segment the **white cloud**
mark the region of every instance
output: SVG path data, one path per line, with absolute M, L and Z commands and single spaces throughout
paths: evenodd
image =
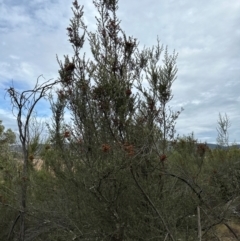
M 219 112 L 227 113 L 232 123 L 230 136 L 240 142 L 239 136 L 240 102 L 239 96 L 240 82 L 240 70 L 239 66 L 240 60 L 240 33 L 239 29 L 240 21 L 240 0 L 231 0 L 195 1 L 187 0 L 175 1 L 163 0 L 159 1 L 153 0 L 131 1 L 119 1 L 119 17 L 122 21 L 122 26 L 127 35 L 137 37 L 140 42 L 140 46 L 150 46 L 156 43 L 157 35 L 163 44 L 169 46 L 169 53 L 174 49 L 180 54 L 177 61 L 178 69 L 178 77 L 173 86 L 173 93 L 174 97 L 170 104 L 175 110 L 181 107 L 185 109 L 177 121 L 177 131 L 182 134 L 187 134 L 193 131 L 197 138 L 213 142 L 217 139 L 215 130 Z M 0 89 L 0 94 L 13 82 L 15 86 L 21 88 L 33 86 L 38 76 L 43 74 L 46 79 L 57 78 L 59 68 L 56 59 L 56 53 L 62 60 L 64 55 L 73 53 L 66 32 L 66 28 L 69 24 L 69 20 L 72 16 L 71 9 L 71 1 L 63 0 L 35 0 L 31 1 L 3 0 L 0 4 Z M 85 20 L 90 30 L 96 29 L 96 22 L 94 18 L 97 12 L 91 1 L 83 0 L 80 4 L 84 4 Z M 12 126 L 13 121 L 10 117 L 11 112 L 6 112 L 5 105 L 0 105 L 0 119 L 4 119 L 6 123 Z M 48 114 L 48 108 L 41 108 L 41 115 Z M 4 103 L 5 99 L 0 99 L 0 103 Z

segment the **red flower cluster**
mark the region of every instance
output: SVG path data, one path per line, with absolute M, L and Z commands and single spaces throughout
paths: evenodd
M 207 145 L 208 144 L 200 143 L 198 144 L 197 145 L 197 152 L 200 157 L 203 157 L 208 149 L 209 149 Z
M 131 89 L 127 89 L 126 92 L 126 96 L 130 96 L 132 93 Z
M 167 156 L 164 154 L 163 153 L 160 157 L 160 161 L 162 162 L 166 160 Z
M 34 156 L 32 155 L 30 155 L 29 158 L 32 162 L 34 158 Z
M 103 152 L 107 152 L 111 149 L 110 145 L 106 144 L 103 144 L 102 146 L 102 150 Z
M 128 156 L 134 156 L 135 152 L 134 147 L 132 144 L 125 143 L 124 146 L 124 150 L 127 152 Z
M 69 138 L 70 136 L 70 132 L 69 131 L 65 131 L 64 136 L 64 138 Z

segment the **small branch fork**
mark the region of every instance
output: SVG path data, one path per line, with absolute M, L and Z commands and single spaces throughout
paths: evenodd
M 9 236 L 10 237 L 17 222 L 20 220 L 20 230 L 19 241 L 24 241 L 25 237 L 25 218 L 27 207 L 27 182 L 25 181 L 28 177 L 28 166 L 29 152 L 28 148 L 29 140 L 29 130 L 30 120 L 36 105 L 41 99 L 47 96 L 49 90 L 55 85 L 60 82 L 58 81 L 51 82 L 51 79 L 40 84 L 39 79 L 43 75 L 39 76 L 35 85 L 32 89 L 21 92 L 21 93 L 17 91 L 12 87 L 6 90 L 10 97 L 12 106 L 12 111 L 14 115 L 16 110 L 17 123 L 19 132 L 19 136 L 22 147 L 23 157 L 23 163 L 22 178 L 23 180 L 21 184 L 21 209 L 22 209 L 20 213 L 17 217 L 10 231 Z
M 138 181 L 134 173 L 133 174 L 133 170 L 131 166 L 130 170 L 134 180 L 137 186 L 141 191 L 143 195 L 152 207 L 158 216 L 161 220 L 167 232 L 167 233 L 170 237 L 172 241 L 176 241 L 175 240 L 168 227 L 164 219 L 154 204 L 150 198 L 146 193 Z

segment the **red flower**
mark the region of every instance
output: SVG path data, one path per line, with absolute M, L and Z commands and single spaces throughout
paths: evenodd
M 66 138 L 70 137 L 70 132 L 69 131 L 65 131 L 64 136 Z
M 69 64 L 65 66 L 65 70 L 68 71 L 72 71 L 76 68 L 75 67 L 74 63 L 69 63 Z
M 108 152 L 110 149 L 111 148 L 110 145 L 106 144 L 103 144 L 102 147 L 102 151 L 104 152 Z
M 64 99 L 65 97 L 64 91 L 63 90 L 59 90 L 58 93 L 58 95 L 60 99 Z
M 30 155 L 29 158 L 32 162 L 34 158 L 34 156 L 32 155 Z
M 129 89 L 126 90 L 126 95 L 129 96 L 132 94 L 132 91 Z
M 168 157 L 164 154 L 163 153 L 160 157 L 160 161 L 163 161 L 161 162 L 166 161 L 164 160 Z
M 134 145 L 126 143 L 125 142 L 124 147 L 125 151 L 127 152 L 128 156 L 134 156 L 135 154 Z

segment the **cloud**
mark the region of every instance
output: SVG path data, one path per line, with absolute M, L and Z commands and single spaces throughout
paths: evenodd
M 156 45 L 158 35 L 162 44 L 167 45 L 170 54 L 175 48 L 179 55 L 177 61 L 178 77 L 173 86 L 173 100 L 168 104 L 177 110 L 183 106 L 184 110 L 177 121 L 177 132 L 183 134 L 194 132 L 196 137 L 204 141 L 215 142 L 217 134 L 216 129 L 219 112 L 227 113 L 232 124 L 230 130 L 230 139 L 240 142 L 239 136 L 240 102 L 239 92 L 240 86 L 240 32 L 239 28 L 240 22 L 240 0 L 228 0 L 199 1 L 183 0 L 179 1 L 167 0 L 145 0 L 139 1 L 133 0 L 131 1 L 119 1 L 119 19 L 122 20 L 121 24 L 126 34 L 137 38 L 140 42 L 139 47 Z M 71 7 L 71 1 L 63 0 L 34 0 L 30 1 L 2 0 L 0 4 L 0 94 L 4 95 L 4 90 L 13 83 L 16 88 L 26 89 L 34 86 L 38 77 L 42 74 L 47 79 L 57 79 L 59 66 L 56 60 L 56 53 L 62 61 L 64 55 L 72 55 L 72 50 L 68 40 L 66 29 L 72 16 Z M 91 1 L 83 0 L 80 4 L 84 5 L 84 17 L 89 30 L 96 30 L 96 24 L 94 16 L 98 13 Z M 11 126 L 14 120 L 10 118 L 11 112 L 6 106 L 6 100 L 1 96 L 0 101 L 0 119 Z M 49 115 L 49 108 L 42 103 L 38 109 L 42 116 Z

